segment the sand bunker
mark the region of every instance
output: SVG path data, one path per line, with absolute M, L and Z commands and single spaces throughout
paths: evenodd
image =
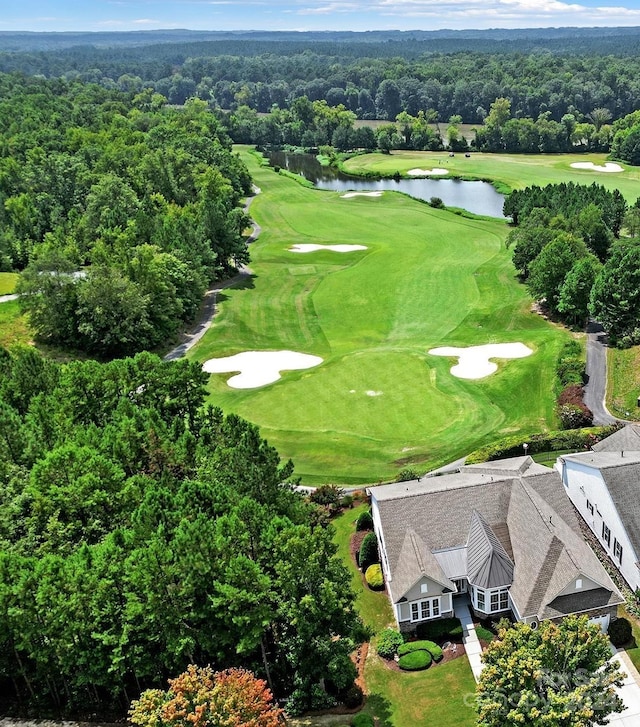
M 229 387 L 239 389 L 246 389 L 259 387 L 275 382 L 281 378 L 280 372 L 286 370 L 301 370 L 316 366 L 324 361 L 321 357 L 290 351 L 247 351 L 231 356 L 214 359 L 210 359 L 203 364 L 203 370 L 208 373 L 240 372 L 226 381 Z
M 448 174 L 448 170 L 443 168 L 423 169 L 419 168 L 415 168 L 407 171 L 407 175 L 412 176 L 442 176 Z
M 451 368 L 450 372 L 457 377 L 467 379 L 479 379 L 494 373 L 498 368 L 496 363 L 489 360 L 493 358 L 504 359 L 525 358 L 534 352 L 523 344 L 515 343 L 490 344 L 470 347 L 466 348 L 446 347 L 431 349 L 429 353 L 436 356 L 457 357 L 459 362 Z
M 607 162 L 603 165 L 597 165 L 592 162 L 576 162 L 569 165 L 573 168 L 594 171 L 612 173 L 622 172 L 625 170 L 617 163 Z
M 332 245 L 306 244 L 294 244 L 289 250 L 290 252 L 301 253 L 305 253 L 322 250 L 335 251 L 333 252 L 344 253 L 368 249 L 366 246 L 360 245 L 340 244 Z
M 369 192 L 348 192 L 342 195 L 341 194 L 341 198 L 348 199 L 346 198 L 351 198 L 359 196 L 368 197 L 379 197 L 383 195 L 383 191 L 371 191 Z

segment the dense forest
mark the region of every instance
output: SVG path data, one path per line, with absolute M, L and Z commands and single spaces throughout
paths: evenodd
M 23 270 L 20 286 L 21 303 L 29 313 L 31 325 L 41 340 L 103 356 L 122 355 L 170 341 L 182 323 L 193 319 L 208 285 L 248 259 L 243 234 L 249 222 L 240 201 L 252 189 L 246 168 L 231 151 L 231 139 L 204 102 L 194 99 L 179 110 L 167 108 L 165 99 L 148 88 L 137 94 L 109 90 L 96 85 L 61 80 L 27 79 L 18 75 L 1 75 L 0 80 L 0 270 Z
M 33 348 L 0 353 L 0 695 L 14 706 L 103 714 L 122 713 L 143 688 L 163 685 L 193 662 L 220 668 L 244 666 L 265 678 L 279 699 L 287 698 L 290 712 L 329 706 L 354 683 L 355 669 L 349 657 L 361 629 L 354 613 L 349 574 L 337 558 L 325 518 L 292 489 L 292 464 L 280 462 L 277 454 L 246 421 L 203 406 L 206 377 L 198 364 L 183 361 L 167 363 L 147 353 L 105 364 L 89 361 L 60 365 L 41 357 Z

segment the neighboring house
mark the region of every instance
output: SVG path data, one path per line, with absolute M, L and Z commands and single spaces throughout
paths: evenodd
M 453 614 L 455 595 L 468 593 L 473 610 L 480 616 L 496 618 L 511 611 L 517 619 L 535 625 L 542 619 L 558 620 L 571 613 L 586 613 L 606 629 L 622 598 L 603 567 L 580 534 L 577 516 L 565 493 L 558 473 L 525 456 L 478 465 L 464 466 L 458 473 L 369 488 L 372 505 L 372 515 L 388 590 L 400 630 L 411 630 L 421 622 Z
M 558 459 L 556 467 L 560 473 L 568 495 L 578 511 L 599 541 L 631 589 L 635 591 L 640 585 L 640 428 L 628 425 L 592 447 L 593 451 L 564 455 Z

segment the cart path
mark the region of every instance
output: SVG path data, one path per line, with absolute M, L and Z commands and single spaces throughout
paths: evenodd
M 239 273 L 228 279 L 219 282 L 205 293 L 199 319 L 187 332 L 183 333 L 183 341 L 172 349 L 164 356 L 164 360 L 170 361 L 180 359 L 194 346 L 199 342 L 211 325 L 216 312 L 216 306 L 218 293 L 223 290 L 234 286 L 249 278 L 252 274 L 250 269 L 244 265 L 239 268 Z M 252 219 L 252 232 L 247 240 L 247 244 L 254 242 L 260 234 L 263 229 Z M 244 210 L 248 213 L 251 202 L 261 190 L 254 185 L 253 190 L 254 194 L 247 199 Z
M 607 425 L 622 421 L 611 415 L 606 406 L 607 364 L 607 337 L 602 325 L 594 321 L 589 321 L 586 330 L 587 334 L 586 357 L 586 368 L 587 382 L 584 387 L 584 403 L 593 412 L 593 425 Z

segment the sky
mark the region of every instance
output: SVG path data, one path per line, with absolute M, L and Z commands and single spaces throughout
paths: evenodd
M 578 2 L 565 2 L 561 0 L 16 0 L 1 0 L 0 30 L 65 31 L 112 31 L 179 28 L 202 30 L 379 30 L 502 28 L 581 26 L 640 26 L 640 0 L 582 0 Z

